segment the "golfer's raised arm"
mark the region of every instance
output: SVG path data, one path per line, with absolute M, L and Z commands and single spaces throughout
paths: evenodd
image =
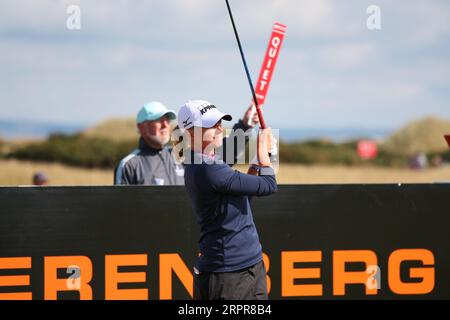
M 206 183 L 210 185 L 213 190 L 217 192 L 237 195 L 260 196 L 264 196 L 272 194 L 277 191 L 277 183 L 275 178 L 274 171 L 271 167 L 267 167 L 261 168 L 260 176 L 256 176 L 242 173 L 232 169 L 226 165 L 222 165 L 220 166 L 209 166 L 203 172 L 205 177 L 202 177 Z

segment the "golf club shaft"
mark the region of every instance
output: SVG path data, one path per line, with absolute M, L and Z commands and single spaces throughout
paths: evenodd
M 240 52 L 242 61 L 245 69 L 249 85 L 252 93 L 253 99 L 253 103 L 255 104 L 256 110 L 258 114 L 260 125 L 261 128 L 265 130 L 266 126 L 263 116 L 262 111 L 259 105 L 251 78 L 243 51 L 237 31 L 231 10 L 228 0 L 225 0 L 226 2 L 229 14 L 233 28 Z

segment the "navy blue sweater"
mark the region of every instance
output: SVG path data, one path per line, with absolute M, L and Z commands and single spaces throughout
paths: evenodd
M 245 268 L 255 264 L 262 260 L 262 250 L 257 231 L 253 220 L 249 197 L 254 196 L 264 196 L 269 195 L 277 191 L 277 185 L 273 169 L 266 167 L 259 177 L 241 173 L 232 169 L 229 165 L 217 160 L 212 164 L 205 163 L 211 159 L 204 160 L 206 156 L 196 153 L 193 157 L 201 157 L 202 164 L 185 164 L 185 186 L 200 225 L 199 256 L 197 262 L 197 269 L 202 272 L 230 272 Z

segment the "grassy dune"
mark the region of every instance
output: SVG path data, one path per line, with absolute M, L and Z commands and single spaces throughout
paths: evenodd
M 303 165 L 282 165 L 278 173 L 277 178 L 278 182 L 282 184 L 316 184 L 353 183 L 426 183 L 441 181 L 450 181 L 450 166 L 419 171 L 414 171 L 407 169 L 400 169 L 373 167 L 318 166 L 320 165 L 307 166 Z M 39 163 L 26 161 L 10 160 L 0 160 L 0 185 L 27 185 L 31 184 L 32 175 L 37 171 L 42 171 L 46 173 L 50 180 L 50 185 L 111 185 L 113 180 L 113 170 L 75 168 L 59 164 L 47 163 Z M 238 166 L 237 169 L 241 171 L 246 171 L 246 166 Z

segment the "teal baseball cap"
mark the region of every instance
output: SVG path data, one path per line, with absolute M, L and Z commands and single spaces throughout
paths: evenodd
M 173 111 L 166 108 L 162 103 L 155 101 L 144 104 L 137 114 L 136 123 L 139 124 L 145 121 L 151 121 L 160 119 L 162 116 L 166 115 L 171 120 L 176 120 L 176 113 Z

